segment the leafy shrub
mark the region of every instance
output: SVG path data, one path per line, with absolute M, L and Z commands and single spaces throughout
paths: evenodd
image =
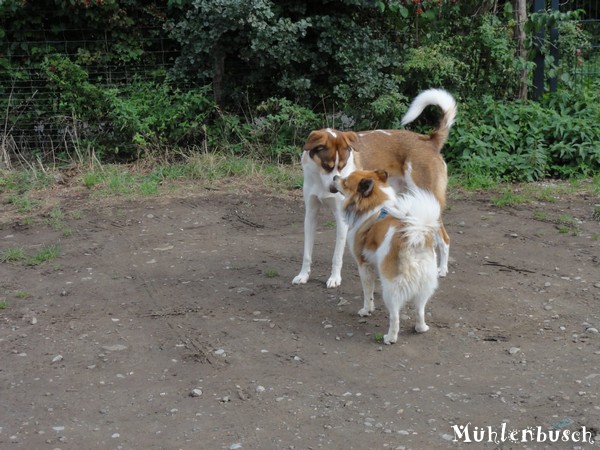
M 590 175 L 600 169 L 600 130 L 596 123 L 600 113 L 599 97 L 597 92 L 591 91 L 575 95 L 571 92 L 563 92 L 548 96 L 541 102 L 522 101 L 498 102 L 489 97 L 461 104 L 460 117 L 452 131 L 445 152 L 448 159 L 458 172 L 462 172 L 468 177 L 487 177 L 499 181 L 534 181 L 548 176 L 565 177 L 580 175 Z
M 320 127 L 321 123 L 320 117 L 313 111 L 298 105 L 285 98 L 271 98 L 258 105 L 254 112 L 244 122 L 239 116 L 224 114 L 219 117 L 209 130 L 208 145 L 211 149 L 222 150 L 229 154 L 241 156 L 250 156 L 271 161 L 287 163 L 297 160 L 299 152 L 299 148 L 311 130 Z
M 105 92 L 108 107 L 107 117 L 113 129 L 119 130 L 120 139 L 126 144 L 134 144 L 141 148 L 151 145 L 180 146 L 192 145 L 201 142 L 204 138 L 204 130 L 207 123 L 215 113 L 215 106 L 208 87 L 189 88 L 185 91 L 173 87 L 167 82 L 143 81 L 138 79 L 129 85 L 109 89 Z

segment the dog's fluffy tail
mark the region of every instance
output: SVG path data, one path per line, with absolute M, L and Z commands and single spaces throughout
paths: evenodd
M 398 211 L 400 214 L 400 218 L 405 225 L 403 229 L 408 241 L 409 245 L 415 247 L 423 247 L 428 237 L 437 233 L 440 226 L 439 219 L 441 210 L 440 205 L 435 197 L 430 191 L 418 188 L 414 188 L 407 193 L 403 194 L 398 197 Z
M 455 119 L 457 111 L 457 107 L 456 102 L 451 94 L 442 89 L 428 89 L 417 96 L 412 102 L 408 110 L 404 116 L 401 122 L 403 126 L 415 120 L 423 111 L 428 105 L 436 105 L 442 110 L 443 114 L 437 129 L 430 135 L 431 139 L 437 141 L 437 147 L 439 152 L 447 139 L 449 130 Z

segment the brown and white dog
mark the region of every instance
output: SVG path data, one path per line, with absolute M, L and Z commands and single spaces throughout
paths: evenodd
M 430 329 L 425 322 L 425 306 L 438 286 L 438 277 L 434 241 L 434 236 L 439 230 L 440 205 L 431 192 L 415 187 L 398 197 L 394 189 L 387 184 L 388 176 L 384 170 L 372 171 L 355 171 L 346 178 L 334 177 L 334 187 L 345 196 L 343 211 L 349 227 L 349 247 L 358 265 L 364 296 L 364 304 L 358 315 L 367 316 L 374 310 L 374 285 L 378 275 L 381 281 L 383 299 L 389 313 L 389 331 L 384 337 L 384 344 L 395 343 L 399 332 L 399 316 L 401 308 L 408 302 L 414 302 L 417 315 L 415 330 L 422 333 Z M 410 179 L 410 163 L 406 177 Z
M 327 128 L 311 132 L 303 148 L 302 163 L 304 174 L 303 192 L 305 205 L 304 240 L 304 253 L 301 271 L 293 280 L 293 284 L 304 284 L 309 280 L 318 213 L 321 205 L 326 204 L 333 212 L 336 222 L 336 240 L 331 275 L 327 282 L 327 288 L 340 286 L 343 255 L 348 228 L 343 219 L 341 194 L 330 192 L 333 178 L 337 176 L 345 177 L 356 170 L 384 169 L 389 175 L 388 183 L 399 193 L 406 191 L 407 185 L 405 175 L 409 162 L 412 167 L 412 177 L 416 186 L 431 191 L 443 209 L 445 205 L 445 198 L 447 182 L 447 168 L 440 151 L 447 139 L 449 130 L 456 116 L 456 101 L 446 90 L 430 89 L 421 93 L 414 99 L 402 120 L 403 126 L 413 121 L 430 105 L 437 105 L 443 113 L 438 126 L 430 135 L 424 135 L 405 130 L 376 130 L 360 132 L 344 132 Z M 448 269 L 449 237 L 440 219 L 440 227 L 435 239 L 439 255 L 438 271 L 440 276 L 446 276 Z

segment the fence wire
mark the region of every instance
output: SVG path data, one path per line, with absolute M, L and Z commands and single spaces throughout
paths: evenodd
M 578 10 L 583 10 L 583 16 L 579 23 L 579 25 L 589 38 L 589 46 L 575 49 L 575 55 L 571 55 L 571 75 L 580 82 L 592 80 L 597 80 L 600 75 L 600 0 L 570 0 L 561 4 L 561 11 Z
M 120 52 L 119 43 L 95 30 L 67 30 L 70 40 L 40 40 L 41 30 L 34 33 L 24 31 L 24 35 L 32 35 L 32 40 L 17 42 L 3 41 L 3 47 L 9 50 L 0 56 L 0 142 L 0 167 L 10 165 L 10 160 L 15 158 L 24 160 L 39 159 L 43 161 L 65 162 L 82 150 L 82 138 L 118 132 L 106 126 L 100 116 L 95 124 L 90 121 L 83 122 L 60 107 L 63 91 L 60 86 L 48 79 L 48 71 L 41 68 L 40 62 L 45 58 L 69 58 L 83 68 L 85 81 L 102 88 L 121 87 L 137 81 L 162 81 L 167 73 L 172 68 L 179 53 L 177 45 L 171 40 L 161 37 L 162 29 L 147 29 L 143 31 L 147 36 L 139 45 L 140 51 L 131 57 L 130 62 L 115 62 L 116 56 L 126 61 L 128 57 Z M 68 95 L 78 95 L 75 88 Z M 77 75 L 70 73 L 63 76 L 69 77 Z

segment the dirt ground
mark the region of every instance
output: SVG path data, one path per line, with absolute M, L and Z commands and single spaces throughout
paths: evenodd
M 326 289 L 335 232 L 329 215 L 320 222 L 311 281 L 302 287 L 290 284 L 302 261 L 303 207 L 300 191 L 280 195 L 219 189 L 151 199 L 100 201 L 87 194 L 57 187 L 53 194 L 66 214 L 64 223 L 73 233 L 69 236 L 40 219 L 30 223 L 10 217 L 10 205 L 3 204 L 0 250 L 22 247 L 29 256 L 48 243 L 60 246 L 59 258 L 34 266 L 18 263 L 0 263 L 0 449 L 305 449 L 600 448 L 600 223 L 591 216 L 599 198 L 586 194 L 566 194 L 516 207 L 495 207 L 489 194 L 451 194 L 444 221 L 451 236 L 450 271 L 428 306 L 428 333 L 413 332 L 413 310 L 404 311 L 398 343 L 389 347 L 376 342 L 375 335 L 387 330 L 387 314 L 378 297 L 376 313 L 364 320 L 356 314 L 363 301 L 356 267 L 346 251 L 341 288 Z M 457 438 L 455 426 L 500 430 L 587 430 L 597 438 L 596 444 L 507 441 L 472 443 Z

